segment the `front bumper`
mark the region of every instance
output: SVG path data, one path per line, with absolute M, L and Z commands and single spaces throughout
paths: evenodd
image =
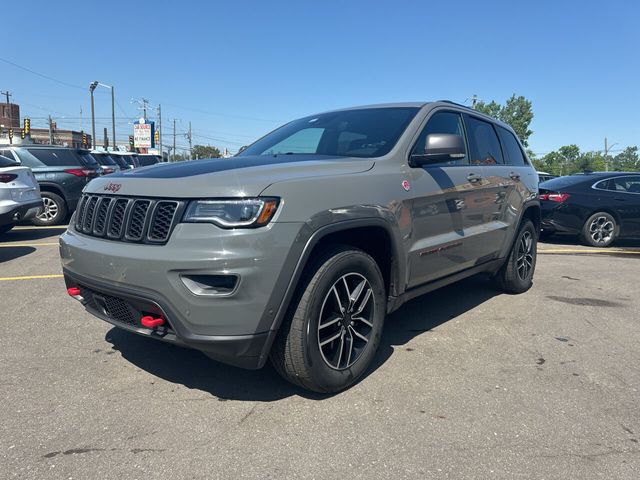
M 200 350 L 212 358 L 245 368 L 260 368 L 266 359 L 264 348 L 274 333 L 271 328 L 285 293 L 282 278 L 288 279 L 295 265 L 288 255 L 302 225 L 295 223 L 274 223 L 262 229 L 225 230 L 206 224 L 177 224 L 167 245 L 149 245 L 107 240 L 91 237 L 69 230 L 60 237 L 60 251 L 67 287 L 79 287 L 86 292 L 82 301 L 89 312 L 121 328 L 140 334 Z M 225 296 L 204 296 L 195 294 L 182 282 L 182 276 L 187 275 L 210 275 L 231 274 L 240 276 L 240 283 L 234 294 Z M 126 322 L 92 303 L 92 291 L 101 297 L 120 299 L 132 308 L 134 322 Z M 167 328 L 147 329 L 139 323 L 140 316 L 147 313 L 164 316 L 168 324 Z
M 41 199 L 39 200 L 23 204 L 16 204 L 0 209 L 0 226 L 15 223 L 33 218 L 42 207 L 43 204 Z

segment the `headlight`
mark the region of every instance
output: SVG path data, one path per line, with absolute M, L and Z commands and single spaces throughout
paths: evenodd
M 278 206 L 278 199 L 274 198 L 255 198 L 253 199 L 223 200 L 197 200 L 190 203 L 183 217 L 183 222 L 212 223 L 225 228 L 248 227 L 257 227 L 265 225 L 271 220 Z

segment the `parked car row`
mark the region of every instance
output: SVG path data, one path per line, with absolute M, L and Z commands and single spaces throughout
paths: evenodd
M 64 222 L 69 214 L 75 210 L 82 191 L 86 184 L 94 178 L 119 171 L 158 163 L 158 157 L 154 155 L 138 154 L 127 152 L 104 152 L 46 145 L 29 145 L 27 146 L 0 146 L 0 155 L 24 169 L 32 171 L 40 190 L 41 206 L 31 220 L 35 225 L 46 226 L 56 225 Z M 5 225 L 26 219 L 24 215 L 19 216 Z M 0 215 L 5 213 L 0 209 Z

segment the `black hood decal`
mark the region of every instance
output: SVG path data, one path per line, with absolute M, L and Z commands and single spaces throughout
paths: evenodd
M 226 158 L 218 158 L 170 163 L 164 163 L 132 170 L 124 171 L 110 175 L 110 178 L 120 177 L 125 178 L 179 178 L 221 172 L 231 170 L 271 165 L 307 162 L 339 162 L 344 161 L 346 157 L 339 157 L 320 155 L 297 155 L 273 155 L 241 156 Z

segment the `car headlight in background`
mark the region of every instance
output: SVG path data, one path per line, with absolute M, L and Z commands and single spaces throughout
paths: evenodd
M 224 228 L 251 227 L 257 227 L 265 225 L 269 222 L 275 213 L 278 205 L 278 198 L 252 198 L 254 199 L 204 200 L 196 200 L 191 202 L 188 206 L 183 218 L 183 222 L 196 223 L 212 223 Z

